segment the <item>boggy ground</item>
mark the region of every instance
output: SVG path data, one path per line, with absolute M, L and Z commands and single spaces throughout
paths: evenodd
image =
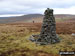
M 75 30 L 75 26 L 73 26 L 74 25 L 69 23 L 69 24 L 64 24 L 64 23 L 63 24 L 61 23 L 61 24 L 57 23 L 57 25 L 56 26 L 57 28 L 56 29 L 57 29 L 57 32 L 61 41 L 60 43 L 57 43 L 57 44 L 50 44 L 50 45 L 37 45 L 37 44 L 35 44 L 35 43 L 28 40 L 29 38 L 32 34 L 39 34 L 40 33 L 40 29 L 41 29 L 41 23 L 15 23 L 15 24 L 0 24 L 0 56 L 59 56 L 59 52 L 61 50 L 61 51 L 75 51 L 75 41 L 74 40 L 75 39 L 75 36 L 74 35 L 73 36 L 71 34 L 73 32 L 74 33 Z M 71 33 L 67 33 L 67 30 L 68 30 L 68 32 L 69 32 L 70 28 L 68 27 L 68 25 L 70 26 L 72 26 L 71 28 L 72 31 L 71 31 Z M 63 29 L 58 31 L 60 25 L 60 29 Z M 67 30 L 65 30 L 65 27 L 67 27 L 67 28 L 66 28 Z M 62 28 L 62 27 L 64 27 Z M 68 29 L 69 28 L 69 30 Z M 62 25 L 61 24 L 62 24 Z M 63 28 L 64 28 L 64 29 Z M 64 30 L 64 31 L 63 31 Z

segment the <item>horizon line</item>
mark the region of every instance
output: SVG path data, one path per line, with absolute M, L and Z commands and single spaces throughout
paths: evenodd
M 5 15 L 1 14 L 0 17 L 14 17 L 26 15 L 30 15 L 28 14 L 3 14 Z M 53 14 L 56 15 L 75 15 L 75 14 Z M 39 14 L 41 13 L 33 13 L 35 14 Z M 44 15 L 44 14 L 40 14 L 42 15 Z

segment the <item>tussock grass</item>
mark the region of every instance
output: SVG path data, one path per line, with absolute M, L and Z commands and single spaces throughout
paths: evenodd
M 75 37 L 67 34 L 68 35 L 59 34 L 59 36 L 61 40 L 61 42 L 56 44 L 46 45 L 41 45 L 43 46 L 39 45 L 36 45 L 35 43 L 28 40 L 31 35 L 34 34 L 39 34 L 39 32 L 32 32 L 28 29 L 25 27 L 18 27 L 14 25 L 13 26 L 11 25 L 1 25 L 0 28 L 0 56 L 3 56 L 1 55 L 6 56 L 40 56 L 44 55 L 47 56 L 54 55 L 54 56 L 58 54 L 60 50 L 63 51 L 75 51 L 75 40 L 74 42 Z

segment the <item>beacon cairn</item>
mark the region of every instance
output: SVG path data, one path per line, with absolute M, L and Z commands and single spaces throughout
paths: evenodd
M 46 11 L 45 9 L 44 15 L 42 27 L 41 31 L 39 35 L 32 35 L 30 38 L 30 40 L 35 42 L 39 44 L 52 44 L 60 42 L 60 41 L 57 34 L 56 33 L 56 26 L 55 19 L 53 13 L 53 9 L 46 8 L 48 9 Z

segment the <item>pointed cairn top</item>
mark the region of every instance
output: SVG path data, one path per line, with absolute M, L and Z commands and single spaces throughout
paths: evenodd
M 44 13 L 46 15 L 50 15 L 48 16 L 53 15 L 53 9 L 47 8 Z

